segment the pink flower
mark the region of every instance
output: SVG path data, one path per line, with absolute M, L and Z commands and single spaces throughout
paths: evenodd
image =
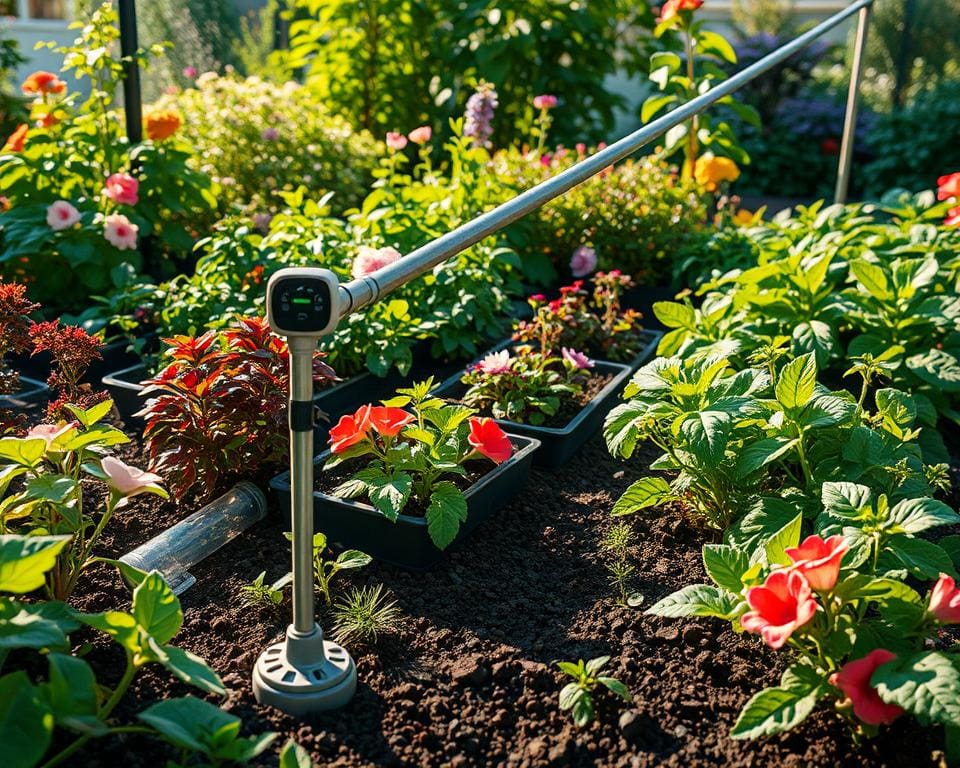
M 139 183 L 137 179 L 130 175 L 125 173 L 116 173 L 108 176 L 104 189 L 104 195 L 118 205 L 128 205 L 133 206 L 137 204 L 139 199 L 138 194 Z
M 541 303 L 547 300 L 544 294 L 539 293 L 531 296 L 529 301 L 533 303 Z
M 195 67 L 191 66 L 186 66 L 182 71 L 183 76 L 190 79 L 194 79 L 198 76 L 198 71 Z
M 582 142 L 578 142 L 575 146 L 576 151 L 578 156 L 583 157 L 586 153 L 586 148 L 587 150 L 586 144 Z
M 375 249 L 368 246 L 360 246 L 352 266 L 352 276 L 358 278 L 372 273 L 399 260 L 402 256 L 396 249 L 389 247 Z
M 389 149 L 396 151 L 402 150 L 406 147 L 408 140 L 403 134 L 396 132 L 388 132 L 386 135 L 386 143 Z
M 928 610 L 941 624 L 960 624 L 960 591 L 957 587 L 954 578 L 941 573 L 938 580 L 930 592 Z
M 252 220 L 255 227 L 260 231 L 265 233 L 269 231 L 269 228 L 272 221 L 273 215 L 267 212 L 258 212 L 253 215 Z
M 279 136 L 279 132 L 276 128 L 271 126 L 264 129 L 261 133 L 261 138 L 265 141 L 276 141 Z
M 68 202 L 63 200 L 58 200 L 48 206 L 46 220 L 49 226 L 55 231 L 59 231 L 71 227 L 80 220 L 80 214 L 78 210 Z
M 785 552 L 794 564 L 792 569 L 800 572 L 806 579 L 812 589 L 819 592 L 827 592 L 833 589 L 838 579 L 841 561 L 849 546 L 842 535 L 831 536 L 825 540 L 814 534 L 806 538 L 799 547 L 786 548 Z
M 851 704 L 854 714 L 866 724 L 875 726 L 891 723 L 904 712 L 898 705 L 883 702 L 877 692 L 870 684 L 871 677 L 877 668 L 895 659 L 896 655 L 887 650 L 878 648 L 872 651 L 864 658 L 848 662 L 837 672 L 830 676 L 829 682 L 843 692 Z
M 40 424 L 33 427 L 26 434 L 26 439 L 34 439 L 38 438 L 45 439 L 48 451 L 52 444 L 65 435 L 74 430 L 78 426 L 78 422 L 74 422 L 59 424 Z
M 937 181 L 938 186 L 937 197 L 938 201 L 944 201 L 953 198 L 960 198 L 960 171 L 949 174 L 939 177 Z
M 944 221 L 944 225 L 949 227 L 954 226 L 960 226 L 960 206 L 956 206 L 948 211 L 947 217 Z
M 563 360 L 573 364 L 577 370 L 589 369 L 594 367 L 595 362 L 582 353 L 571 348 L 563 347 L 561 351 Z
M 128 465 L 112 456 L 105 456 L 101 462 L 101 468 L 106 476 L 105 483 L 123 498 L 127 498 L 147 492 L 164 494 L 159 484 L 163 481 L 161 477 L 153 473 L 143 471 L 135 467 Z
M 570 262 L 570 267 L 572 274 L 576 277 L 583 277 L 589 274 L 596 269 L 597 263 L 597 255 L 593 248 L 583 245 L 576 249 L 572 255 Z
M 432 137 L 432 127 L 425 125 L 412 130 L 408 135 L 409 140 L 416 144 L 421 145 L 428 143 Z
M 555 95 L 547 94 L 541 94 L 533 98 L 533 104 L 536 109 L 544 110 L 548 110 L 558 105 L 558 100 Z
M 553 156 L 548 152 L 540 156 L 539 162 L 542 167 L 549 167 L 553 158 Z
M 127 217 L 121 214 L 114 214 L 104 217 L 104 238 L 119 250 L 135 249 L 137 245 L 138 226 L 131 223 Z
M 813 599 L 811 589 L 805 578 L 799 572 L 782 570 L 771 573 L 762 586 L 752 587 L 747 591 L 746 598 L 751 610 L 741 618 L 741 624 L 746 632 L 759 633 L 768 646 L 774 649 L 780 649 L 796 629 L 804 625 L 812 619 L 817 609 L 817 602 Z
M 476 364 L 475 369 L 489 375 L 509 373 L 511 369 L 512 359 L 508 350 L 502 350 L 498 352 L 493 352 L 487 355 Z

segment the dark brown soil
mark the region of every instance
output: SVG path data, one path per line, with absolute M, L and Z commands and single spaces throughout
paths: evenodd
M 510 505 L 493 516 L 430 573 L 414 575 L 379 563 L 353 575 L 353 584 L 384 582 L 405 612 L 402 628 L 372 648 L 350 647 L 360 670 L 357 696 L 345 709 L 301 722 L 255 703 L 250 690 L 250 673 L 259 652 L 282 636 L 289 613 L 288 600 L 279 612 L 245 606 L 238 589 L 264 569 L 272 580 L 289 570 L 288 523 L 277 511 L 195 569 L 198 582 L 181 599 L 187 617 L 176 643 L 208 659 L 230 690 L 222 706 L 244 720 L 244 733 L 278 731 L 277 749 L 292 736 L 323 766 L 365 766 L 934 766 L 942 764 L 935 731 L 924 731 L 904 718 L 864 745 L 856 746 L 842 721 L 830 711 L 820 711 L 790 735 L 757 742 L 734 742 L 726 736 L 741 707 L 758 688 L 775 682 L 784 660 L 754 637 L 733 635 L 725 623 L 709 620 L 680 621 L 659 619 L 617 604 L 605 570 L 601 538 L 611 524 L 609 510 L 620 493 L 643 472 L 650 455 L 624 464 L 611 459 L 596 436 L 564 470 L 555 472 L 534 471 L 529 487 Z M 636 537 L 631 559 L 636 571 L 631 588 L 643 594 L 647 606 L 676 588 L 705 579 L 699 555 L 702 536 L 671 512 L 630 518 Z M 552 662 L 611 655 L 610 670 L 635 694 L 632 706 L 601 694 L 595 723 L 578 730 L 556 704 L 563 681 Z M 137 503 L 121 511 L 103 539 L 102 554 L 121 555 L 193 510 L 138 497 Z M 142 735 L 123 735 L 97 741 L 69 762 L 71 767 L 116 766 L 155 768 L 174 755 Z M 157 667 L 144 670 L 115 714 L 124 723 L 156 699 L 194 692 Z M 92 569 L 74 603 L 90 611 L 128 605 L 129 597 L 111 568 Z M 115 682 L 122 668 L 120 648 L 91 632 L 74 638 L 93 643 L 88 658 L 105 684 Z M 275 753 L 269 751 L 257 764 L 276 765 Z M 337 592 L 351 583 L 346 577 L 334 585 Z

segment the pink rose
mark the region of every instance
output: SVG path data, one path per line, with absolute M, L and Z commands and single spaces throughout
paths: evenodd
M 572 274 L 576 277 L 583 277 L 589 274 L 595 270 L 597 265 L 597 259 L 596 252 L 588 246 L 582 245 L 575 250 L 570 261 L 570 267 Z
M 104 194 L 115 203 L 119 205 L 128 205 L 133 206 L 137 204 L 139 199 L 138 194 L 139 183 L 137 179 L 130 175 L 125 173 L 116 173 L 108 176 L 104 189 Z
M 413 130 L 408 134 L 409 140 L 416 144 L 421 145 L 428 143 L 432 137 L 432 127 L 424 125 Z
M 488 354 L 476 364 L 475 369 L 490 375 L 509 373 L 511 369 L 512 359 L 508 350 L 503 350 Z
M 388 148 L 395 151 L 403 150 L 406 146 L 408 141 L 406 137 L 402 134 L 397 132 L 388 132 L 386 135 L 386 143 Z
M 48 206 L 46 220 L 51 229 L 58 231 L 71 227 L 80 220 L 80 214 L 78 210 L 68 202 L 63 200 L 58 200 Z
M 571 348 L 563 347 L 561 351 L 563 360 L 573 364 L 577 370 L 581 370 L 594 368 L 595 362 L 582 353 Z
M 358 278 L 372 273 L 399 260 L 402 256 L 397 250 L 391 247 L 376 249 L 366 246 L 360 246 L 352 266 L 352 276 Z
M 138 226 L 131 223 L 127 217 L 121 214 L 112 214 L 104 218 L 104 238 L 119 250 L 135 249 L 137 245 Z

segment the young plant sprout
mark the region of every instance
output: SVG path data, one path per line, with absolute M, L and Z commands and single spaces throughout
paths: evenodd
M 354 587 L 336 603 L 333 609 L 334 622 L 333 630 L 336 640 L 345 645 L 350 645 L 360 642 L 374 645 L 380 635 L 393 631 L 399 627 L 402 617 L 402 612 L 396 601 L 390 598 L 389 594 L 381 583 L 374 586 Z
M 262 571 L 250 584 L 246 584 L 240 587 L 240 592 L 246 604 L 252 606 L 262 606 L 275 611 L 280 605 L 283 599 L 283 591 L 275 588 L 265 582 L 266 571 Z
M 604 668 L 610 660 L 610 656 L 601 656 L 584 663 L 582 659 L 575 662 L 560 661 L 556 663 L 559 669 L 574 679 L 561 690 L 559 697 L 559 703 L 561 711 L 570 711 L 575 725 L 581 727 L 591 722 L 595 716 L 595 707 L 593 698 L 598 683 L 628 703 L 632 701 L 632 695 L 627 687 L 617 679 L 603 674 Z
M 332 605 L 332 601 L 330 585 L 334 576 L 341 571 L 353 570 L 365 567 L 372 562 L 372 558 L 365 553 L 355 550 L 347 550 L 342 552 L 334 559 L 325 558 L 328 549 L 326 535 L 321 532 L 316 532 L 312 540 L 314 573 L 317 586 L 327 606 Z M 285 537 L 289 540 L 293 539 L 290 533 L 284 533 Z

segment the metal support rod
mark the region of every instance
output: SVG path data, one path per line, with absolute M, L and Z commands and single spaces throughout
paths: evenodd
M 124 72 L 123 81 L 124 107 L 128 140 L 131 145 L 137 144 L 143 141 L 142 116 L 142 103 L 139 66 L 134 57 L 139 47 L 137 29 L 135 0 L 119 0 L 118 5 L 121 54 L 124 58 L 123 67 Z
M 860 86 L 869 20 L 870 6 L 866 5 L 860 10 L 859 14 L 852 61 L 840 153 L 839 158 L 834 202 L 840 204 L 845 203 L 848 195 L 855 138 Z
M 310 634 L 315 628 L 313 557 L 312 541 L 314 530 L 312 511 L 313 475 L 313 429 L 294 429 L 291 423 L 290 437 L 292 506 L 291 511 L 292 519 L 293 627 L 296 632 Z M 290 383 L 290 412 L 294 412 L 294 402 L 307 402 L 312 409 L 313 385 L 313 356 L 316 346 L 316 339 L 307 337 L 290 337 L 289 341 Z
M 864 14 L 874 0 L 855 0 L 849 6 L 715 87 L 560 173 L 408 254 L 403 258 L 369 275 L 340 285 L 340 313 L 343 317 L 366 306 L 511 223 L 628 156 L 674 127 L 695 115 L 792 56 L 859 11 Z M 865 36 L 865 23 L 861 15 L 861 26 Z

